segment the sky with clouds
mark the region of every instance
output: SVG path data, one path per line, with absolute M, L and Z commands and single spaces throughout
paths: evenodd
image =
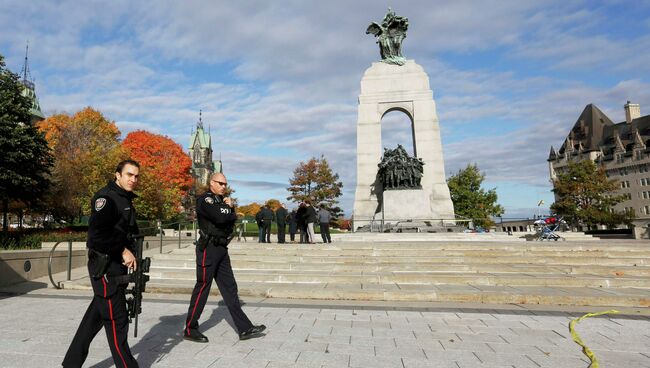
M 369 22 L 382 20 L 389 5 L 410 22 L 402 53 L 422 66 L 429 76 L 440 121 L 446 173 L 451 174 L 473 162 L 486 174 L 485 187 L 496 188 L 507 217 L 524 217 L 536 214 L 538 200 L 544 199 L 543 213 L 552 201 L 546 160 L 551 145 L 558 147 L 586 105 L 593 102 L 615 122 L 624 120 L 623 106 L 627 100 L 640 104 L 644 116 L 650 109 L 650 1 L 563 1 L 548 0 L 526 1 L 339 1 L 50 1 L 0 0 L 0 51 L 12 71 L 21 71 L 27 40 L 30 46 L 30 68 L 45 115 L 60 112 L 71 113 L 90 105 L 118 124 L 123 136 L 139 128 L 168 136 L 186 148 L 201 109 L 204 125 L 210 126 L 216 160 L 219 156 L 241 203 L 287 197 L 287 182 L 298 162 L 324 155 L 345 184 L 341 204 L 349 217 L 355 197 L 357 101 L 362 74 L 380 56 L 373 37 L 364 33 Z M 402 143 L 411 147 L 409 121 L 402 113 L 388 113 L 382 121 L 382 137 L 386 147 Z

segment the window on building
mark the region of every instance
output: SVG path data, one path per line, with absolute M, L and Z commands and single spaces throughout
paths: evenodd
M 644 154 L 642 150 L 636 150 L 635 152 L 635 156 L 636 160 L 642 160 L 644 158 Z

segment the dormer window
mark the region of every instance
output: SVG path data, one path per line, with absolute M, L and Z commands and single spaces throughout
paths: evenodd
M 617 163 L 622 163 L 624 162 L 623 155 L 622 153 L 617 153 L 615 154 L 616 160 Z
M 637 150 L 635 150 L 635 159 L 638 160 L 642 160 L 644 157 L 645 156 L 643 150 L 639 149 Z

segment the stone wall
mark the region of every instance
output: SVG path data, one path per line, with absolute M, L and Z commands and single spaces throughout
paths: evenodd
M 9 285 L 42 277 L 48 275 L 48 261 L 51 250 L 12 250 L 8 251 L 0 251 L 0 286 Z M 52 272 L 55 273 L 67 271 L 68 257 L 67 244 L 61 244 L 54 253 L 52 264 Z M 72 268 L 80 267 L 86 265 L 87 255 L 86 249 L 73 249 L 72 254 Z

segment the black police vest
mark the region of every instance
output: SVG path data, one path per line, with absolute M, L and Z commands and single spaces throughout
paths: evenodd
M 234 221 L 230 221 L 226 223 L 222 223 L 216 224 L 201 214 L 197 213 L 199 229 L 205 234 L 207 234 L 216 245 L 226 244 L 234 230 Z M 211 198 L 214 203 L 209 205 L 215 207 L 211 210 L 215 210 L 214 216 L 217 217 L 228 215 L 234 210 L 223 202 L 223 198 L 210 192 L 207 192 L 197 198 L 197 205 L 206 205 L 202 203 L 207 197 Z M 221 209 L 227 210 L 227 214 L 222 213 Z

